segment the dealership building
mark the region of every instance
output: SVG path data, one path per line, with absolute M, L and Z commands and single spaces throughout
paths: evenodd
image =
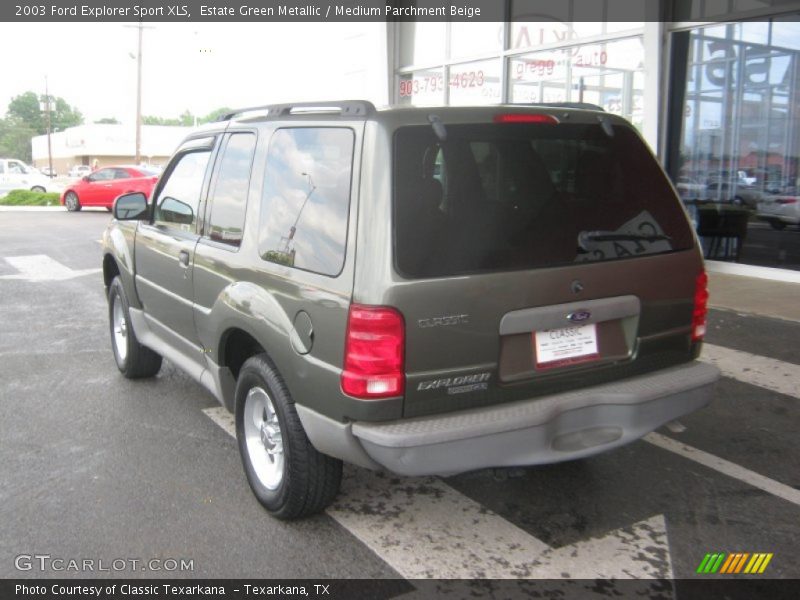
M 580 102 L 593 104 L 629 120 L 638 128 L 666 168 L 697 225 L 708 257 L 726 261 L 800 270 L 800 235 L 796 219 L 800 222 L 798 158 L 800 154 L 800 3 L 775 0 L 567 0 L 545 3 L 535 0 L 508 0 L 482 4 L 482 11 L 494 11 L 489 22 L 404 22 L 387 24 L 387 62 L 390 70 L 388 97 L 398 105 L 455 105 Z
M 719 261 L 800 271 L 800 0 L 476 0 L 469 4 L 481 7 L 480 21 L 417 20 L 374 23 L 365 45 L 381 49 L 363 58 L 363 65 L 348 65 L 345 86 L 381 104 L 422 106 L 557 103 L 587 103 L 627 119 L 641 132 L 668 172 L 700 235 L 706 256 Z M 60 174 L 75 166 L 134 162 L 134 128 L 117 125 L 85 125 L 51 135 L 53 163 Z M 187 128 L 144 126 L 142 133 L 142 161 L 162 166 L 187 132 Z M 33 139 L 34 165 L 47 166 L 47 136 Z M 425 6 L 432 3 L 409 1 L 408 6 Z

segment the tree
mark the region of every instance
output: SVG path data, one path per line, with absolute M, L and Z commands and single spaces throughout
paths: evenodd
M 147 115 L 142 117 L 142 125 L 182 126 L 195 126 L 195 118 L 198 124 L 202 124 L 218 120 L 221 116 L 232 111 L 227 107 L 221 107 L 211 112 L 203 117 L 195 117 L 192 112 L 187 109 L 176 118 L 168 117 L 160 117 Z
M 47 126 L 46 111 L 42 110 L 41 106 L 46 100 L 45 95 L 38 95 L 30 90 L 12 99 L 8 106 L 5 119 L 18 126 L 25 126 L 34 130 L 38 136 L 47 132 Z M 63 129 L 83 123 L 83 117 L 79 110 L 70 106 L 63 98 L 50 95 L 51 107 L 51 129 Z
M 31 162 L 31 138 L 38 135 L 44 135 L 47 131 L 47 120 L 45 111 L 41 110 L 41 105 L 47 98 L 43 95 L 38 95 L 32 91 L 28 91 L 12 99 L 8 106 L 5 119 L 0 121 L 0 154 L 16 157 L 26 162 Z M 63 129 L 83 123 L 83 117 L 79 110 L 70 106 L 63 98 L 51 96 L 51 131 L 57 129 Z
M 12 123 L 8 119 L 0 120 L 0 156 L 17 158 L 26 162 L 31 162 L 31 138 L 36 135 L 36 131 L 29 127 Z
M 216 121 L 222 116 L 231 112 L 231 109 L 228 107 L 221 107 L 211 112 L 203 118 L 198 121 L 201 123 L 206 123 Z
M 146 115 L 142 116 L 142 124 L 145 125 L 175 126 L 181 124 L 179 119 L 173 118 L 168 118 Z

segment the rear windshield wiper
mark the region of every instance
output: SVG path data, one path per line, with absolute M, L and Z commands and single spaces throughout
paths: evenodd
M 642 241 L 651 243 L 659 241 L 672 241 L 672 237 L 661 234 L 639 234 L 623 233 L 608 231 L 584 231 L 579 233 L 578 238 L 578 243 L 581 248 L 588 250 L 586 246 L 588 242 L 622 242 L 626 241 L 635 242 L 640 242 Z

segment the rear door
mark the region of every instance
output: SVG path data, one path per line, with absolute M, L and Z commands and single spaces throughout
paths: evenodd
M 695 280 L 702 266 L 685 213 L 659 166 L 637 134 L 625 125 L 603 126 L 595 119 L 582 124 L 575 118 L 564 124 L 555 119 L 523 124 L 448 125 L 446 141 L 437 138 L 431 127 L 402 127 L 395 135 L 395 268 L 414 284 L 393 287 L 386 301 L 405 315 L 407 387 L 404 414 L 412 416 L 516 400 L 607 381 L 692 359 L 691 324 Z
M 181 148 L 171 161 L 154 193 L 151 222 L 140 225 L 137 231 L 135 259 L 137 291 L 151 326 L 159 335 L 196 362 L 205 363 L 200 349 L 193 319 L 193 288 L 192 267 L 195 249 L 199 238 L 198 227 L 198 214 L 201 201 L 207 190 L 209 166 L 215 139 L 207 137 L 190 141 Z

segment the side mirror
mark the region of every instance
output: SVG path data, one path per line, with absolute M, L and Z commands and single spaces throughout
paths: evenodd
M 138 192 L 131 192 L 117 197 L 114 202 L 113 211 L 114 217 L 119 220 L 139 220 L 146 216 L 147 210 L 147 199 L 144 193 Z
M 88 175 L 81 177 L 81 180 L 85 182 L 91 182 L 92 180 L 90 176 Z

